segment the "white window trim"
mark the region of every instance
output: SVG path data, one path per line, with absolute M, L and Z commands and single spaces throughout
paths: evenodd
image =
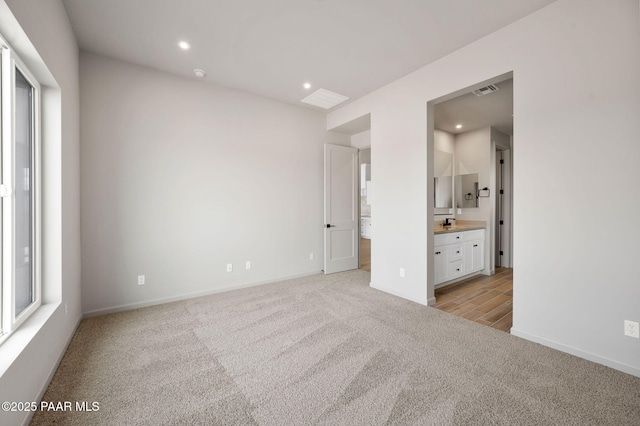
M 41 160 L 41 89 L 38 81 L 2 38 L 0 38 L 0 45 L 2 49 L 0 91 L 2 106 L 2 135 L 2 163 L 2 187 L 5 194 L 2 198 L 2 220 L 0 228 L 0 236 L 2 243 L 2 261 L 1 266 L 2 294 L 1 298 L 2 316 L 0 320 L 0 344 L 41 306 L 42 298 L 41 273 Z M 15 272 L 13 246 L 14 218 L 14 158 L 13 154 L 15 119 L 15 84 L 16 68 L 34 88 L 33 101 L 33 131 L 34 141 L 32 162 L 33 172 L 32 201 L 33 205 L 33 289 L 34 301 L 16 317 L 15 312 L 15 285 L 14 276 Z M 13 233 L 8 239 L 4 235 L 7 231 Z

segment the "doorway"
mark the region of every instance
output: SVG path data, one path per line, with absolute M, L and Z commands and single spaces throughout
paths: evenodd
M 441 256 L 436 259 L 428 259 L 428 264 L 433 266 L 427 290 L 433 289 L 434 307 L 465 318 L 508 332 L 512 325 L 513 294 L 512 247 L 512 192 L 511 188 L 513 128 L 513 74 L 508 73 L 453 93 L 428 103 L 429 121 L 428 146 L 431 159 L 438 160 L 438 154 L 452 155 L 452 172 L 440 177 L 437 163 L 432 164 L 433 176 L 428 172 L 428 179 L 434 182 L 433 195 L 434 200 L 433 219 L 434 230 L 428 240 L 429 254 L 441 254 L 442 250 L 434 248 L 434 233 L 452 231 L 440 225 L 447 219 L 453 219 L 457 228 L 456 232 L 464 232 L 465 226 L 484 227 L 484 269 L 469 275 L 454 274 L 455 278 L 447 280 L 440 274 L 437 282 L 435 272 L 448 265 Z M 452 205 L 439 205 L 437 201 L 439 193 L 438 182 L 444 180 L 448 182 L 453 179 L 454 185 L 448 198 L 453 200 Z M 475 189 L 461 191 L 457 181 L 464 183 L 464 176 L 472 176 L 477 185 Z M 466 260 L 452 259 L 459 263 Z
M 372 229 L 371 206 L 373 189 L 371 175 L 371 147 L 359 149 L 360 177 L 360 190 L 359 194 L 360 216 L 360 255 L 359 268 L 371 272 L 371 249 Z
M 510 332 L 513 319 L 513 269 L 497 267 L 494 275 L 490 276 L 480 275 L 435 290 L 436 300 L 435 308 L 505 332 Z
M 353 200 L 353 210 L 349 209 L 348 214 L 354 223 L 353 234 L 349 236 L 349 244 L 344 243 L 343 257 L 353 257 L 355 262 L 340 270 L 361 269 L 371 272 L 371 240 L 373 233 L 373 227 L 371 215 L 371 208 L 373 197 L 373 186 L 371 178 L 371 117 L 368 113 L 329 130 L 349 137 L 349 144 L 336 150 L 351 150 L 355 152 L 354 173 L 354 181 L 348 180 L 340 184 L 334 179 L 329 177 L 334 168 L 327 168 L 330 162 L 325 151 L 325 240 L 324 244 L 325 256 L 325 274 L 328 269 L 328 261 L 334 251 L 327 239 L 336 229 L 332 220 L 328 203 L 332 203 L 330 199 L 334 192 L 342 194 L 342 198 L 334 200 L 337 204 L 345 204 L 345 198 L 350 205 Z M 332 191 L 332 184 L 336 185 L 337 191 Z M 336 171 L 344 170 L 344 167 L 337 167 Z

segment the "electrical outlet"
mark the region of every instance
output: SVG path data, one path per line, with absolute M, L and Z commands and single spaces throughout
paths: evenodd
M 146 280 L 145 279 L 145 275 L 139 275 L 137 279 L 138 286 L 139 285 L 145 285 Z
M 246 262 L 245 266 L 246 270 L 250 270 L 251 268 L 251 261 L 246 261 Z
M 228 272 L 232 272 L 233 270 L 233 266 L 230 262 L 228 265 L 227 263 L 226 270 Z
M 312 251 L 309 255 L 309 259 L 312 260 L 314 259 L 314 254 Z
M 399 276 L 402 278 L 406 277 L 405 276 L 405 270 L 404 268 L 400 268 L 399 272 Z
M 633 337 L 636 338 L 640 338 L 640 323 L 632 321 L 626 320 L 624 322 L 624 332 L 625 336 Z

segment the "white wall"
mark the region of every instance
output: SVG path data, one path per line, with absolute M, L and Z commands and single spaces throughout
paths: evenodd
M 434 151 L 439 151 L 451 154 L 451 158 L 453 161 L 446 161 L 442 164 L 437 164 L 439 158 L 446 160 L 443 156 L 439 156 L 437 155 L 430 160 L 434 165 L 434 177 L 445 176 L 454 176 L 454 168 L 455 154 L 455 135 L 435 128 L 434 133 Z M 451 209 L 447 209 L 441 208 L 437 210 L 438 214 L 433 217 L 434 223 L 441 224 L 448 217 L 455 217 L 454 211 L 455 195 L 451 195 Z M 434 213 L 436 212 L 433 206 L 429 206 Z M 451 185 L 451 192 L 453 193 L 453 182 Z M 434 202 L 429 202 L 430 204 L 434 204 Z M 439 197 L 437 194 L 435 197 Z
M 136 306 L 298 275 L 320 272 L 323 262 L 323 143 L 328 142 L 349 143 L 348 136 L 329 133 L 324 129 L 324 113 L 288 105 L 249 94 L 167 74 L 83 52 L 81 56 L 82 156 L 82 176 L 83 310 L 89 312 Z M 146 285 L 138 286 L 136 276 L 146 274 Z M 234 272 L 226 273 L 226 263 L 233 263 Z M 252 261 L 251 270 L 245 270 L 245 261 Z
M 350 140 L 350 146 L 360 149 L 369 148 L 371 145 L 371 133 L 370 129 L 365 131 L 361 132 L 351 135 Z
M 511 137 L 507 134 L 503 133 L 492 127 L 491 130 L 491 139 L 494 143 L 496 145 L 496 149 L 507 150 L 511 149 L 511 140 L 510 142 Z
M 455 135 L 439 129 L 434 129 L 434 149 L 444 152 L 454 154 L 455 140 Z
M 477 173 L 479 188 L 490 187 L 490 182 L 492 171 L 490 167 L 490 157 L 493 155 L 491 151 L 491 127 L 485 128 L 463 133 L 456 135 L 455 142 L 455 175 L 472 174 Z M 468 220 L 488 220 L 490 213 L 490 207 L 489 198 L 485 197 L 478 198 L 478 208 L 462 208 L 462 214 L 457 215 L 458 218 Z
M 360 149 L 359 152 L 359 164 L 370 164 L 371 162 L 371 150 L 370 148 L 366 148 L 364 149 Z
M 77 44 L 63 6 L 59 0 L 0 0 L 0 30 L 42 84 L 42 110 L 43 224 L 43 306 L 0 346 L 0 401 L 37 401 L 41 396 L 81 317 L 80 290 L 79 112 L 78 57 Z M 19 424 L 27 420 L 28 412 L 0 412 L 0 424 Z
M 623 228 L 602 227 L 602 220 L 624 199 L 629 211 L 638 210 L 640 202 L 630 194 L 637 194 L 640 122 L 640 14 L 637 1 L 561 0 L 354 102 L 328 114 L 328 130 L 371 112 L 372 161 L 376 166 L 376 243 L 372 249 L 372 286 L 424 303 L 433 293 L 427 281 L 434 282 L 427 255 L 432 247 L 433 215 L 427 213 L 427 202 L 433 195 L 426 180 L 434 175 L 427 168 L 434 139 L 428 140 L 427 102 L 513 70 L 514 84 L 514 324 L 512 333 L 640 376 L 640 341 L 623 336 L 623 319 L 640 321 L 640 287 L 636 283 L 637 243 L 640 239 L 640 222 L 629 216 Z M 589 188 L 588 196 L 575 196 L 575 188 Z M 398 277 L 398 267 L 406 268 L 406 278 Z
M 478 188 L 495 188 L 495 155 L 492 149 L 491 128 L 488 127 L 459 134 L 455 136 L 455 175 L 478 173 Z M 492 234 L 495 230 L 492 220 L 492 214 L 495 210 L 495 200 L 493 191 L 489 191 L 489 197 L 478 197 L 478 208 L 462 208 L 460 214 L 456 213 L 456 219 L 465 220 L 484 221 L 486 224 L 484 274 L 490 274 L 494 272 L 493 241 Z M 456 192 L 456 208 L 458 195 Z

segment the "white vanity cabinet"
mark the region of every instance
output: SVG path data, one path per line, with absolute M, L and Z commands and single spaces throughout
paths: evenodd
M 465 275 L 484 269 L 484 230 L 478 231 L 466 231 L 463 236 L 464 246 L 465 268 Z
M 435 284 L 438 284 L 448 280 L 449 269 L 446 251 L 440 247 L 435 247 L 434 255 L 435 261 L 434 260 L 435 274 Z
M 475 230 L 438 234 L 434 236 L 434 249 L 435 285 L 450 281 L 484 269 L 484 229 Z

